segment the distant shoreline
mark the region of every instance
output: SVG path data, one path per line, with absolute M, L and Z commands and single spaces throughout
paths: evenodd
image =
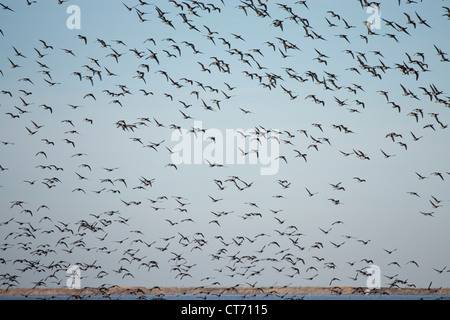
M 251 287 L 223 288 L 217 288 L 205 287 L 201 288 L 177 287 L 156 287 L 152 288 L 136 287 L 87 288 L 76 289 L 60 288 L 20 288 L 0 289 L 0 296 L 20 296 L 24 297 L 33 296 L 43 296 L 47 297 L 56 296 L 100 296 L 151 295 L 159 296 L 170 295 L 230 295 L 234 294 L 241 295 L 341 295 L 362 295 L 366 294 L 377 295 L 450 295 L 450 288 L 431 289 L 421 288 L 384 288 L 369 290 L 365 288 L 347 287 L 267 287 L 255 288 Z

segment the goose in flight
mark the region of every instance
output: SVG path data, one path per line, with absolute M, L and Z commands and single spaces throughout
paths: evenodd
M 305 188 L 309 196 L 309 197 L 313 197 L 314 195 L 319 194 L 317 192 L 313 193 L 310 192 L 308 188 Z
M 438 172 L 435 172 L 431 173 L 431 175 L 436 176 L 440 178 L 441 178 L 442 182 L 443 181 L 445 180 L 442 174 L 443 173 Z
M 332 199 L 334 198 L 329 198 L 328 200 L 332 202 L 333 202 L 333 204 L 337 206 L 338 205 L 343 204 L 339 201 L 341 200 Z
M 384 156 L 384 158 L 388 159 L 388 158 L 396 156 L 397 155 L 390 155 L 386 153 L 382 150 L 380 148 L 380 150 Z
M 46 49 L 52 49 L 53 51 L 53 46 L 47 45 L 47 43 L 43 40 L 38 40 L 43 44 L 43 48 Z
M 239 107 L 240 110 L 245 114 L 253 113 L 251 111 L 243 109 L 244 108 Z

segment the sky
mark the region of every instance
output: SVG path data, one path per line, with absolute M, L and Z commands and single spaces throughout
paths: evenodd
M 307 1 L 308 8 L 293 1 L 282 2 L 304 21 L 293 21 L 292 14 L 273 1 L 264 2 L 270 16 L 258 17 L 252 9 L 240 10 L 238 1 L 213 2 L 221 10 L 205 10 L 188 1 L 178 8 L 172 2 L 156 1 L 141 6 L 138 1 L 41 1 L 31 3 L 4 0 L 2 4 L 14 10 L 0 9 L 0 135 L 0 236 L 2 285 L 55 287 L 66 286 L 68 265 L 82 266 L 82 286 L 118 285 L 151 287 L 156 286 L 329 286 L 340 285 L 366 287 L 365 268 L 372 264 L 380 267 L 381 286 L 449 287 L 449 160 L 448 61 L 442 61 L 436 50 L 449 51 L 448 20 L 444 15 L 449 1 L 426 1 L 410 4 L 382 1 L 380 28 L 365 41 L 360 35 L 367 35 L 366 20 L 372 15 L 356 1 Z M 214 153 L 227 131 L 260 132 L 261 144 L 279 142 L 270 154 L 278 169 L 270 175 L 261 174 L 262 163 L 250 164 L 256 136 L 253 132 L 245 141 L 245 164 L 220 162 Z M 205 130 L 203 148 L 190 151 L 207 155 L 201 164 L 175 163 L 170 151 L 179 152 L 180 141 L 173 139 L 179 128 L 184 133 L 200 124 Z M 80 29 L 68 29 L 67 21 L 74 17 L 66 11 L 71 4 L 80 8 Z M 441 103 L 423 94 L 425 90 L 432 92 L 434 85 Z M 305 37 L 305 24 L 308 30 L 322 36 L 324 40 Z M 420 78 L 411 73 L 404 74 L 398 65 L 417 70 Z M 158 9 L 173 23 L 173 28 L 158 18 Z M 212 63 L 217 59 L 230 70 L 223 73 Z M 223 148 L 224 156 L 242 151 Z M 286 50 L 280 39 L 297 47 Z M 179 13 L 184 13 L 194 29 L 185 23 Z M 277 75 L 276 83 L 271 84 L 267 75 Z M 219 133 L 215 144 L 209 138 L 214 132 Z M 196 14 L 189 14 L 186 4 L 190 3 Z M 272 24 L 281 19 L 284 30 Z M 416 13 L 431 26 L 420 24 Z M 394 21 L 398 27 L 386 26 L 386 21 Z M 151 52 L 157 53 L 158 61 L 149 58 Z M 416 97 L 405 96 L 402 86 Z M 315 103 L 311 96 L 324 101 L 324 105 Z M 408 24 L 407 13 L 417 25 Z M 399 31 L 399 26 L 406 27 L 409 34 Z M 141 23 L 137 11 L 145 12 Z M 7 275 L 18 275 L 15 283 Z M 288 74 L 301 76 L 304 83 Z M 304 153 L 308 161 L 295 156 Z M 113 52 L 121 54 L 116 63 Z M 102 80 L 92 72 L 101 71 Z M 320 82 L 309 77 L 314 72 Z M 379 92 L 387 91 L 389 100 Z M 199 54 L 186 44 L 192 43 Z M 366 69 L 375 69 L 376 77 Z M 14 68 L 8 59 L 21 67 Z M 210 70 L 203 72 L 200 63 Z M 382 63 L 391 69 L 381 70 Z M 135 125 L 122 129 L 121 124 Z M 395 35 L 398 42 L 386 35 Z

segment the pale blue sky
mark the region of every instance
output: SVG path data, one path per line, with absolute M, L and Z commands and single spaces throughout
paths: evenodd
M 267 2 L 270 18 L 258 18 L 249 9 L 247 17 L 234 1 L 215 2 L 223 11 L 209 14 L 198 8 L 199 17 L 185 13 L 200 32 L 187 29 L 172 2 L 160 1 L 138 7 L 149 21 L 141 23 L 136 13 L 127 11 L 121 1 L 69 1 L 61 5 L 54 1 L 40 1 L 30 6 L 24 1 L 2 1 L 16 12 L 0 10 L 0 71 L 0 89 L 13 93 L 0 95 L 0 140 L 15 143 L 0 146 L 0 165 L 8 170 L 0 171 L 0 221 L 29 221 L 36 229 L 36 239 L 11 236 L 1 242 L 15 245 L 1 254 L 9 263 L 0 265 L 0 273 L 16 273 L 25 266 L 11 263 L 18 258 L 40 260 L 43 265 L 62 260 L 70 264 L 98 262 L 102 269 L 85 271 L 85 286 L 108 284 L 150 286 L 208 286 L 217 281 L 224 286 L 258 282 L 258 285 L 328 286 L 332 277 L 340 278 L 333 285 L 365 286 L 365 277 L 352 281 L 358 269 L 368 265 L 360 259 L 371 259 L 381 267 L 382 275 L 393 276 L 419 287 L 449 287 L 449 273 L 433 271 L 449 266 L 449 171 L 448 129 L 443 129 L 429 113 L 437 113 L 444 126 L 450 122 L 448 108 L 429 99 L 419 87 L 434 85 L 444 93 L 439 98 L 447 99 L 449 62 L 441 62 L 434 45 L 445 51 L 449 51 L 448 20 L 442 16 L 449 1 L 430 1 L 398 7 L 396 1 L 382 2 L 382 18 L 408 27 L 409 36 L 383 24 L 367 44 L 359 36 L 368 32 L 363 22 L 369 17 L 356 1 L 308 1 L 309 10 L 291 1 L 285 1 L 297 15 L 308 19 L 313 31 L 323 36 L 327 41 L 305 38 L 303 28 L 289 19 L 290 14 L 271 1 Z M 279 172 L 273 176 L 261 176 L 257 165 L 235 165 L 217 169 L 202 165 L 180 165 L 177 170 L 165 166 L 172 161 L 166 147 L 173 148 L 171 123 L 190 130 L 195 121 L 183 119 L 180 110 L 202 123 L 204 128 L 229 129 L 250 129 L 258 126 L 292 132 L 291 145 L 281 143 L 279 152 L 287 158 L 288 164 L 281 160 Z M 84 220 L 101 225 L 92 215 L 118 209 L 120 214 L 100 217 L 114 222 L 105 229 L 108 234 L 103 242 L 104 232 L 88 233 L 82 238 L 90 251 L 77 247 L 70 253 L 64 252 L 65 246 L 55 244 L 65 235 L 69 249 L 83 236 L 66 233 L 41 234 L 62 221 L 78 231 L 77 221 Z M 306 79 L 305 71 L 317 72 L 320 80 L 328 73 L 335 74 L 341 90 L 329 91 L 311 81 L 300 83 L 288 77 L 287 66 Z M 404 76 L 394 65 L 406 63 L 418 71 L 420 66 L 409 63 L 405 51 L 414 59 L 421 60 L 415 53 L 423 51 L 429 71 L 416 81 L 414 75 Z M 347 49 L 365 54 L 368 66 L 380 65 L 378 58 L 391 68 L 379 79 L 359 68 L 359 63 L 345 53 Z M 277 88 L 269 90 L 244 75 L 243 71 L 281 75 Z M 219 37 L 230 41 L 231 47 L 252 55 L 267 70 L 259 70 L 250 57 L 251 67 L 227 52 Z M 67 6 L 77 4 L 81 10 L 81 30 L 67 30 Z M 231 181 L 220 192 L 213 179 L 225 180 L 234 175 L 253 186 L 240 192 Z M 208 67 L 214 56 L 230 64 L 231 74 L 220 73 L 212 64 L 210 73 L 201 72 L 200 62 Z M 183 255 L 191 276 L 179 280 L 171 252 Z M 129 133 L 115 127 L 115 123 L 121 119 L 130 125 L 147 116 L 152 122 Z M 46 277 L 31 270 L 20 275 L 20 286 L 30 286 Z M 94 76 L 94 87 L 87 79 L 79 80 L 72 72 L 90 75 L 84 64 L 102 71 L 103 81 Z M 230 98 L 184 83 L 183 76 L 231 94 Z M 301 273 L 290 278 L 294 272 L 289 262 L 280 259 L 287 253 L 304 259 L 306 264 L 296 263 Z M 197 89 L 205 103 L 213 106 L 212 99 L 221 100 L 221 110 L 205 111 L 201 102 L 190 93 Z M 298 227 L 300 251 L 286 235 L 279 236 L 290 225 Z M 23 232 L 20 224 L 13 222 L 0 226 L 0 238 L 4 239 L 10 232 Z M 332 146 L 324 142 L 317 151 L 308 147 L 314 141 L 297 130 L 303 129 L 315 138 L 328 138 Z M 49 243 L 58 253 L 45 256 L 30 255 L 43 243 Z M 283 48 L 277 36 L 297 45 L 301 50 L 289 50 L 284 60 L 278 50 Z M 102 39 L 123 56 L 116 62 L 95 39 Z M 406 12 L 417 22 L 416 11 L 433 27 L 407 25 Z M 46 64 L 56 85 L 49 87 L 36 61 Z M 145 259 L 129 263 L 120 259 L 128 248 L 137 249 L 136 257 Z M 119 85 L 126 85 L 133 94 L 113 99 L 103 91 L 121 92 Z M 234 272 L 228 269 L 232 255 L 258 258 L 254 260 L 243 259 Z M 158 20 L 155 3 L 175 25 L 175 30 Z M 385 136 L 391 132 L 402 134 L 408 151 Z M 370 161 L 341 155 L 359 149 L 370 157 Z M 145 272 L 139 263 L 158 260 L 160 268 Z M 228 245 L 221 261 L 210 259 L 225 245 L 215 236 L 221 236 Z M 155 179 L 154 186 L 139 191 L 140 177 Z M 185 87 L 176 89 L 157 70 L 163 70 Z M 241 236 L 251 239 L 262 233 L 269 235 L 237 246 L 233 240 Z M 389 91 L 390 101 L 401 105 L 401 114 L 379 94 L 380 90 Z M 194 249 L 197 232 L 203 233 L 208 243 L 198 249 Z M 163 50 L 179 56 L 167 38 L 173 38 L 181 50 L 181 56 L 169 58 Z M 46 177 L 62 180 L 51 190 L 41 183 Z M 408 114 L 416 108 L 422 108 L 425 116 L 417 122 Z M 163 142 L 156 152 L 131 139 L 140 138 L 144 144 Z M 400 83 L 416 94 L 420 101 L 403 96 Z M 25 201 L 24 208 L 33 211 L 32 217 L 17 206 L 11 209 L 11 201 Z M 343 21 L 332 17 L 328 10 L 337 13 L 355 28 L 346 31 Z M 313 93 L 326 103 L 324 107 L 304 98 Z M 118 181 L 111 187 L 101 179 L 126 179 L 128 188 Z M 188 211 L 183 213 L 173 196 L 182 196 Z M 135 279 L 114 273 L 122 266 L 128 269 Z M 353 94 L 344 88 L 358 83 L 364 90 Z M 317 53 L 314 49 L 328 56 L 326 65 L 315 60 Z M 331 126 L 344 125 L 355 133 L 346 135 Z M 42 126 L 35 135 L 29 136 L 25 126 L 34 131 L 32 121 Z M 57 172 L 35 166 L 51 164 L 65 169 Z M 284 31 L 271 25 L 274 19 L 284 19 Z M 148 59 L 148 48 L 157 53 L 160 64 Z M 19 114 L 15 106 L 30 112 L 13 119 L 5 113 Z M 173 237 L 167 251 L 161 252 L 154 247 L 165 247 L 164 238 Z M 295 149 L 308 154 L 308 163 L 296 157 Z M 31 251 L 19 250 L 18 242 L 30 242 Z M 279 85 L 299 96 L 292 102 Z M 211 42 L 203 25 L 218 33 Z M 152 205 L 149 200 L 166 195 L 168 200 Z M 202 54 L 195 54 L 183 41 L 192 42 Z M 145 71 L 146 84 L 136 77 L 136 70 Z M 330 185 L 341 182 L 346 191 L 334 191 Z M 153 244 L 150 248 L 132 241 L 139 238 Z M 186 246 L 179 242 L 181 233 L 192 241 Z M 128 49 L 135 49 L 146 54 L 140 60 Z M 430 203 L 435 196 L 443 207 L 434 209 Z M 291 186 L 284 190 L 277 180 L 289 180 Z M 125 206 L 121 200 L 141 202 L 139 206 Z M 105 246 L 117 250 L 109 255 L 98 249 Z M 212 212 L 233 211 L 228 215 L 216 218 Z M 127 226 L 118 222 L 118 215 L 130 219 Z M 309 266 L 317 267 L 318 275 L 313 281 L 304 280 L 316 274 Z M 334 98 L 347 101 L 349 106 L 339 107 Z M 337 269 L 326 269 L 324 262 L 335 262 Z M 95 279 L 100 270 L 109 272 L 105 278 Z M 323 249 L 311 248 L 317 240 L 325 245 Z M 262 276 L 246 277 L 263 267 Z M 387 33 L 396 34 L 400 43 L 386 37 Z M 41 139 L 55 141 L 55 147 L 47 146 Z M 432 172 L 442 172 L 445 181 L 433 176 Z M 334 206 L 329 198 L 339 199 L 343 205 Z M 348 34 L 350 44 L 335 35 Z M 22 67 L 12 70 L 8 58 Z M 355 104 L 356 99 L 365 102 L 365 110 Z M 48 55 L 40 60 L 34 48 Z M 42 103 L 52 107 L 53 113 L 43 110 Z M 272 41 L 278 48 L 274 52 L 266 43 Z M 107 77 L 105 67 L 119 76 Z M 40 39 L 55 48 L 45 50 Z M 144 96 L 139 90 L 153 91 L 154 95 Z M 179 99 L 193 106 L 184 110 Z M 153 118 L 164 124 L 165 128 L 157 128 Z M 12 46 L 28 58 L 17 57 Z M 435 212 L 434 217 L 423 216 L 420 212 Z M 243 219 L 249 212 L 263 215 Z M 330 242 L 346 244 L 336 250 Z M 246 41 L 235 39 L 231 33 L 240 34 Z M 29 77 L 35 85 L 17 80 Z M 422 127 L 433 122 L 436 131 Z M 36 209 L 45 203 L 52 211 Z M 365 178 L 367 183 L 358 183 L 353 177 Z M 324 17 L 339 26 L 330 28 Z M 385 159 L 380 149 L 395 157 Z M 415 171 L 428 178 L 420 182 Z M 305 188 L 318 194 L 309 198 Z M 65 274 L 61 271 L 58 276 L 65 285 Z M 383 249 L 398 249 L 389 256 Z M 143 62 L 151 67 L 149 72 L 140 66 Z M 231 93 L 223 82 L 236 87 Z M 321 123 L 323 132 L 314 127 L 313 123 Z M 87 36 L 88 44 L 79 39 L 78 35 Z M 156 44 L 144 42 L 147 38 L 155 38 Z M 244 115 L 238 108 L 250 110 L 251 114 Z M 410 131 L 422 139 L 414 142 Z M 99 59 L 100 68 L 88 59 Z M 250 50 L 260 48 L 264 57 Z M 61 140 L 75 141 L 75 148 Z M 97 100 L 83 97 L 92 92 Z M 93 126 L 85 122 L 85 117 L 94 120 Z M 357 67 L 361 75 L 346 69 Z M 124 107 L 110 102 L 118 98 Z M 350 113 L 347 108 L 357 109 L 362 113 Z M 367 246 L 357 240 L 371 239 Z M 142 230 L 144 237 L 129 231 Z M 61 50 L 72 49 L 75 57 Z M 165 93 L 172 94 L 174 101 L 164 97 Z M 109 174 L 102 168 L 117 168 Z M 382 276 L 382 285 L 392 282 Z M 128 47 L 118 44 L 113 40 L 122 40 Z M 19 97 L 32 104 L 25 107 Z M 75 127 L 61 121 L 71 119 Z M 208 196 L 222 200 L 214 204 Z M 36 154 L 43 150 L 49 159 Z M 346 223 L 331 226 L 338 219 Z M 372 51 L 380 51 L 384 58 L 375 55 Z M 33 93 L 25 97 L 21 89 Z M 76 173 L 89 179 L 80 181 Z M 71 191 L 81 187 L 86 193 Z M 151 206 L 166 208 L 156 212 Z M 172 227 L 166 219 L 179 223 Z M 125 1 L 131 7 L 139 2 Z M 79 152 L 88 156 L 71 157 Z M 72 110 L 68 104 L 82 106 Z M 23 180 L 37 181 L 31 186 Z M 53 222 L 39 220 L 49 216 Z M 416 260 L 420 267 L 407 263 Z M 216 219 L 221 227 L 209 222 Z M 324 257 L 319 263 L 313 256 Z M 188 217 L 195 222 L 181 222 Z M 278 262 L 264 261 L 276 257 Z M 402 268 L 389 264 L 396 261 Z M 93 192 L 105 189 L 99 196 Z M 47 286 L 55 286 L 49 278 Z M 276 214 L 269 210 L 283 210 Z

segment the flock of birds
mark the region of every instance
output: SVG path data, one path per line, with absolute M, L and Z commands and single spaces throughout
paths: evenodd
M 401 275 L 401 270 L 421 268 L 417 259 L 397 260 L 399 248 L 376 248 L 373 240 L 357 236 L 346 228 L 349 222 L 338 218 L 328 225 L 315 226 L 316 235 L 304 234 L 300 225 L 292 222 L 288 207 L 266 207 L 260 201 L 251 201 L 260 191 L 252 175 L 234 174 L 232 167 L 209 161 L 207 169 L 215 177 L 208 181 L 208 194 L 201 195 L 198 207 L 206 209 L 198 216 L 191 209 L 197 196 L 187 198 L 172 185 L 170 194 L 159 193 L 160 183 L 165 176 L 182 177 L 190 169 L 171 163 L 170 133 L 185 127 L 187 122 L 199 117 L 221 117 L 221 112 L 233 110 L 234 116 L 249 119 L 261 110 L 239 104 L 239 87 L 232 83 L 244 81 L 270 95 L 280 91 L 290 103 L 325 108 L 337 107 L 350 114 L 362 113 L 375 106 L 361 97 L 372 88 L 357 83 L 358 78 L 381 82 L 395 74 L 417 82 L 416 88 L 403 84 L 374 93 L 383 97 L 393 113 L 411 117 L 412 128 L 409 133 L 393 132 L 383 133 L 383 137 L 405 153 L 427 135 L 446 130 L 450 97 L 446 96 L 446 83 L 420 83 L 427 73 L 447 69 L 450 61 L 445 49 L 436 45 L 401 54 L 398 63 L 389 65 L 382 51 L 359 51 L 375 39 L 383 38 L 387 46 L 413 40 L 416 31 L 433 31 L 433 22 L 415 8 L 423 1 L 398 1 L 399 16 L 390 21 L 387 11 L 380 31 L 367 22 L 355 24 L 341 12 L 326 10 L 313 1 L 276 2 L 259 0 L 202 2 L 169 0 L 164 4 L 130 0 L 120 4 L 124 19 L 167 31 L 176 36 L 159 39 L 158 32 L 136 44 L 130 40 L 93 38 L 78 32 L 71 47 L 58 47 L 50 34 L 38 38 L 27 47 L 3 45 L 17 25 L 0 25 L 1 135 L 12 137 L 26 132 L 25 140 L 31 143 L 24 151 L 15 140 L 0 140 L 1 156 L 19 149 L 36 178 L 21 179 L 21 168 L 14 162 L 0 163 L 0 199 L 3 210 L 0 219 L 0 288 L 8 289 L 18 287 L 48 288 L 65 286 L 66 270 L 75 263 L 81 267 L 83 282 L 104 290 L 117 285 L 146 283 L 150 278 L 159 287 L 158 276 L 172 277 L 182 286 L 193 284 L 204 289 L 205 295 L 213 287 L 224 287 L 224 292 L 233 293 L 239 287 L 253 287 L 258 294 L 275 293 L 277 286 L 313 286 L 319 278 L 338 295 L 342 284 L 356 284 L 355 293 L 363 292 L 368 266 L 378 261 L 368 256 L 349 259 L 343 263 L 332 261 L 342 248 L 365 247 L 380 251 L 389 261 L 382 279 L 391 288 L 412 288 L 417 284 Z M 85 113 L 85 106 L 68 101 L 59 105 L 50 97 L 40 96 L 34 88 L 43 85 L 54 95 L 76 95 L 82 103 L 96 106 L 113 116 L 116 106 L 124 116 L 134 108 L 127 100 L 138 96 L 146 105 L 154 99 L 175 111 L 169 123 L 161 120 L 169 111 L 149 109 L 136 120 L 118 120 L 108 126 L 134 147 L 143 149 L 166 162 L 152 164 L 156 169 L 155 175 L 125 176 L 127 167 L 90 162 L 83 149 L 83 132 L 94 132 L 102 113 Z M 250 135 L 243 134 L 247 140 L 265 138 L 277 133 L 280 145 L 289 149 L 277 158 L 285 166 L 309 164 L 323 148 L 337 149 L 329 134 L 345 140 L 357 130 L 338 122 L 328 127 L 319 120 L 308 127 L 276 130 L 258 124 Z M 237 21 L 255 16 L 267 22 L 267 41 L 260 48 L 242 33 L 222 33 L 202 21 L 207 15 L 219 20 L 226 10 L 233 10 Z M 447 199 L 432 195 L 426 198 L 412 189 L 403 191 L 423 201 L 425 209 L 416 213 L 424 219 L 440 217 L 448 210 Z M 322 199 L 332 208 L 345 205 L 339 196 L 353 187 L 370 183 L 365 177 L 353 176 L 346 182 L 333 181 L 327 186 L 334 196 Z M 351 150 L 336 150 L 335 157 L 356 158 L 364 161 L 396 157 L 382 148 L 377 155 L 355 148 Z M 50 1 L 25 1 L 26 9 L 17 1 L 0 5 L 0 15 L 16 15 L 39 6 L 54 6 Z M 413 172 L 418 182 L 429 179 L 448 189 L 450 172 L 437 170 L 432 172 Z M 286 179 L 273 179 L 274 199 L 286 199 L 286 193 L 292 186 L 302 184 L 294 176 Z M 107 209 L 84 213 L 83 197 L 94 197 L 96 205 L 105 197 Z M 332 54 L 342 54 L 350 63 L 339 66 L 341 74 L 330 72 Z M 349 48 L 343 51 L 317 49 L 333 37 Z M 180 78 L 166 66 L 183 59 L 188 71 Z M 58 63 L 79 66 L 66 79 L 58 75 Z M 355 0 L 355 9 L 382 8 L 382 3 Z M 301 66 L 305 43 L 312 44 L 313 60 Z M 300 190 L 307 199 L 320 197 L 320 192 L 304 184 Z M 70 217 L 51 207 L 51 202 L 66 201 Z M 450 270 L 445 266 L 435 266 L 431 272 L 447 280 Z M 287 28 L 296 28 L 303 37 L 289 40 L 283 36 Z M 201 43 L 176 38 L 177 32 L 203 38 Z M 265 277 L 278 279 L 269 291 L 260 288 Z M 133 72 L 129 77 L 118 74 L 124 59 Z M 441 114 L 417 106 L 426 101 L 439 107 Z M 312 10 L 324 10 L 322 22 L 308 17 Z M 70 154 L 68 164 L 54 162 L 58 153 Z M 269 67 L 271 59 L 291 65 L 275 70 Z M 12 186 L 24 193 L 8 199 L 4 196 Z M 450 19 L 450 8 L 437 5 L 442 11 L 442 20 Z M 231 209 L 242 195 L 247 199 L 241 204 L 246 210 Z M 344 83 L 340 79 L 343 73 L 352 74 L 353 83 Z M 47 135 L 51 126 L 62 132 L 52 139 Z M 305 85 L 321 91 L 303 96 Z M 10 90 L 11 83 L 20 83 L 20 90 Z M 240 150 L 245 157 L 259 150 Z M 157 237 L 158 229 L 170 231 L 167 235 Z M 39 192 L 39 202 L 27 200 Z M 77 54 L 87 50 L 94 52 L 87 57 Z M 57 0 L 56 5 L 71 4 L 68 0 Z M 400 103 L 401 97 L 410 98 L 410 103 Z M 114 149 L 115 141 L 106 141 L 106 145 Z M 191 127 L 194 134 L 206 129 Z M 178 182 L 189 187 L 197 182 Z M 220 87 L 215 79 L 226 79 Z M 439 289 L 430 282 L 428 290 Z M 223 55 L 209 55 L 210 49 Z M 334 253 L 324 256 L 324 248 Z M 435 56 L 424 53 L 434 50 Z

